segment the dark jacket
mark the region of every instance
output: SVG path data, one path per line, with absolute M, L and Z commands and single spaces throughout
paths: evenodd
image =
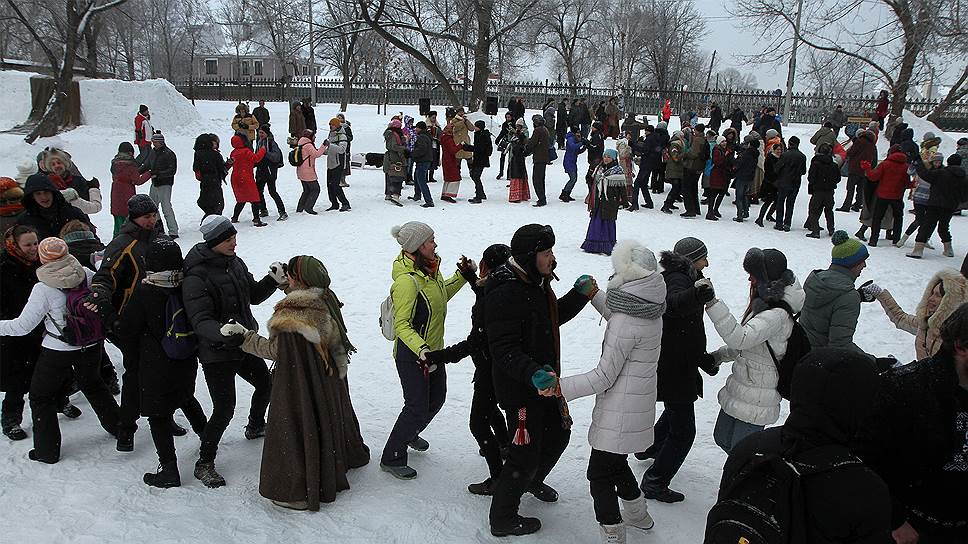
M 587 159 L 589 164 L 596 164 L 602 161 L 605 146 L 604 144 L 604 140 L 600 131 L 596 131 L 591 133 L 585 141 L 585 145 L 587 152 Z
M 492 364 L 485 323 L 485 286 L 488 280 L 479 280 L 471 274 L 463 274 L 475 295 L 475 302 L 471 310 L 471 329 L 466 339 L 429 355 L 428 360 L 433 363 L 455 363 L 470 355 L 475 367 L 474 382 L 486 381 L 488 388 L 493 387 Z
M 204 243 L 199 243 L 191 249 L 185 258 L 183 292 L 186 313 L 199 340 L 199 360 L 204 364 L 226 361 L 241 360 L 245 355 L 238 346 L 243 338 L 233 345 L 235 338 L 227 338 L 220 333 L 220 327 L 231 319 L 251 330 L 258 330 L 258 324 L 252 314 L 250 305 L 262 303 L 272 295 L 276 288 L 276 282 L 268 275 L 258 282 L 253 277 L 242 260 L 236 256 L 226 256 L 215 252 Z
M 778 175 L 776 183 L 778 189 L 792 189 L 799 188 L 802 176 L 807 173 L 807 165 L 805 155 L 796 148 L 790 148 L 783 152 L 776 165 Z
M 565 103 L 566 102 L 560 102 L 557 107 L 557 111 L 555 129 L 557 134 L 563 135 L 568 131 L 571 122 L 569 116 L 569 112 Z
M 848 163 L 848 173 L 852 175 L 859 175 L 863 174 L 863 170 L 861 166 L 861 162 L 865 161 L 873 164 L 877 157 L 876 140 L 876 136 L 872 133 L 868 131 L 864 131 L 855 138 L 846 152 L 846 156 Z
M 507 179 L 528 179 L 528 173 L 525 158 L 527 155 L 527 139 L 521 134 L 515 133 L 509 141 L 510 155 L 508 162 L 506 175 Z
M 653 132 L 646 137 L 641 147 L 642 154 L 640 164 L 652 168 L 657 167 L 660 163 L 662 158 L 663 150 L 668 148 L 670 140 L 668 131 L 662 128 L 656 128 Z
M 490 166 L 489 159 L 493 151 L 493 147 L 491 137 L 491 133 L 486 129 L 480 130 L 474 132 L 472 168 L 486 168 Z
M 580 102 L 573 107 L 571 120 L 573 124 L 591 124 L 592 120 L 591 113 L 587 103 Z
M 928 206 L 951 210 L 955 210 L 961 202 L 968 200 L 968 185 L 965 173 L 961 166 L 948 166 L 938 169 L 928 170 L 920 160 L 917 164 L 917 175 L 931 184 Z
M 892 544 L 890 521 L 890 501 L 885 483 L 876 473 L 862 463 L 848 448 L 855 436 L 862 430 L 863 416 L 870 413 L 870 405 L 875 396 L 875 364 L 866 357 L 839 350 L 826 349 L 813 351 L 796 367 L 791 396 L 791 413 L 784 425 L 751 435 L 734 447 L 724 467 L 720 491 L 720 497 L 745 467 L 760 454 L 779 454 L 799 472 L 805 512 L 805 542 L 812 544 Z
M 501 125 L 501 129 L 497 137 L 494 141 L 494 144 L 498 146 L 501 151 L 505 150 L 515 132 L 515 127 L 514 120 L 506 121 Z
M 432 138 L 425 132 L 421 132 L 417 136 L 411 152 L 411 158 L 414 163 L 428 162 L 432 162 L 433 158 Z
M 197 137 L 194 147 L 195 151 L 193 163 L 193 170 L 200 181 L 206 181 L 220 183 L 227 177 L 227 170 L 224 159 L 221 154 L 212 147 L 213 143 L 210 137 L 206 133 Z
M 710 152 L 708 143 L 703 135 L 694 131 L 688 149 L 683 156 L 683 166 L 685 170 L 702 173 L 710 156 Z
M 161 221 L 156 222 L 156 229 L 148 230 L 142 228 L 128 219 L 121 227 L 118 234 L 105 248 L 103 260 L 92 281 L 91 290 L 97 294 L 103 315 L 107 317 L 115 313 L 120 314 L 147 272 L 145 268 L 145 257 L 148 246 L 158 236 L 163 234 Z M 106 306 L 110 300 L 110 307 Z
M 741 131 L 743 124 L 750 122 L 744 112 L 740 109 L 736 107 L 730 115 L 729 119 L 731 124 L 731 128 Z
M 890 144 L 891 146 L 899 144 L 903 141 L 905 133 L 908 129 L 908 123 L 898 123 L 895 127 L 890 139 Z M 910 134 L 910 138 L 913 138 L 913 128 Z
M 532 132 L 531 136 L 528 140 L 527 147 L 528 152 L 532 155 L 534 164 L 550 164 L 549 146 L 551 145 L 551 140 L 547 127 L 543 126 L 535 126 Z
M 766 132 L 771 129 L 777 130 L 779 136 L 782 138 L 782 125 L 777 119 L 775 115 L 771 115 L 763 114 L 754 125 L 753 130 L 757 132 L 765 141 L 766 137 Z
M 281 150 L 271 135 L 266 139 L 257 139 L 255 151 L 257 151 L 265 146 L 266 150 L 265 156 L 256 164 L 255 173 L 255 181 L 264 183 L 270 180 L 276 180 L 279 165 L 283 163 L 283 155 Z
M 259 123 L 259 126 L 262 127 L 270 123 L 270 115 L 267 108 L 262 106 L 258 106 L 252 110 L 252 114 L 256 119 Z
M 710 119 L 707 128 L 714 130 L 718 133 L 723 121 L 723 114 L 722 109 L 718 106 L 713 106 L 710 110 Z
M 588 302 L 588 298 L 573 289 L 558 300 L 546 279 L 540 285 L 529 280 L 521 270 L 508 263 L 492 272 L 485 289 L 485 328 L 487 332 L 489 349 L 493 363 L 493 379 L 498 403 L 507 410 L 515 410 L 540 398 L 531 380 L 533 374 L 544 365 L 551 365 L 560 376 L 559 327 L 577 315 Z
M 759 148 L 755 149 L 746 146 L 738 156 L 736 162 L 734 178 L 740 180 L 753 181 L 756 172 L 760 153 Z
M 177 158 L 174 152 L 166 146 L 159 148 L 152 148 L 145 162 L 141 168 L 142 172 L 150 170 L 152 177 L 152 184 L 155 186 L 172 186 L 177 169 Z
M 914 130 L 910 128 L 907 128 L 902 131 L 900 140 L 897 144 L 901 146 L 901 151 L 906 155 L 908 163 L 920 159 L 920 147 L 914 140 Z
M 813 194 L 816 192 L 834 192 L 840 179 L 840 168 L 835 164 L 831 155 L 823 154 L 818 154 L 812 158 L 808 175 L 808 193 Z
M 45 326 L 42 322 L 36 329 L 26 336 L 0 336 L 0 350 L 2 357 L 0 364 L 0 391 L 28 393 L 33 367 L 40 353 Z M 36 271 L 40 264 L 26 265 L 3 250 L 0 254 L 0 319 L 6 320 L 18 317 L 24 308 L 34 285 L 38 282 Z
M 44 174 L 34 174 L 28 178 L 24 188 L 24 195 L 23 200 L 24 212 L 18 219 L 18 224 L 30 226 L 37 230 L 39 240 L 50 237 L 58 237 L 63 226 L 71 220 L 79 220 L 90 225 L 91 223 L 87 215 L 68 203 L 60 192 Z M 52 193 L 53 203 L 49 208 L 43 208 L 37 204 L 32 194 L 40 191 L 48 191 Z
M 305 124 L 305 129 L 311 130 L 315 133 L 317 130 L 317 123 L 314 108 L 310 105 L 304 102 L 301 106 Z M 298 134 L 297 137 L 302 136 L 301 134 Z
M 657 380 L 657 400 L 665 402 L 693 402 L 702 396 L 702 381 L 698 369 L 700 365 L 711 361 L 706 352 L 706 337 L 704 325 L 704 304 L 698 299 L 694 283 L 703 276 L 688 259 L 670 251 L 665 251 L 661 253 L 660 263 L 666 286 L 666 310 L 663 316 L 663 340 L 658 363 Z

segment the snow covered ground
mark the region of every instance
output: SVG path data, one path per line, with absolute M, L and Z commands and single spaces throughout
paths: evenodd
M 449 400 L 424 435 L 432 449 L 409 457 L 420 477 L 402 483 L 379 470 L 380 451 L 403 402 L 390 348 L 378 330 L 379 305 L 389 289 L 391 261 L 400 249 L 389 233 L 392 226 L 414 219 L 434 226 L 440 254 L 449 268 L 463 254 L 476 259 L 491 242 L 508 242 L 517 226 L 532 222 L 551 224 L 557 233 L 558 291 L 562 294 L 580 274 L 592 274 L 603 284 L 611 272 L 610 259 L 580 252 L 589 217 L 580 201 L 564 205 L 555 198 L 566 179 L 559 161 L 548 170 L 548 207 L 508 204 L 505 182 L 495 180 L 498 154 L 484 177 L 489 201 L 477 206 L 466 203 L 474 188 L 467 177 L 458 204 L 422 209 L 408 201 L 404 208 L 391 207 L 383 200 L 383 172 L 375 169 L 354 170 L 347 193 L 354 210 L 348 213 L 293 214 L 288 222 L 277 224 L 272 203 L 270 227 L 255 229 L 246 220 L 239 224 L 239 254 L 258 277 L 271 262 L 300 254 L 314 254 L 326 264 L 342 302 L 350 336 L 359 351 L 352 359 L 349 376 L 354 402 L 373 459 L 369 465 L 350 474 L 352 488 L 316 514 L 282 511 L 257 495 L 262 441 L 246 441 L 242 434 L 251 388 L 239 379 L 237 415 L 222 442 L 217 466 L 229 484 L 218 490 L 207 489 L 190 475 L 199 444 L 193 435 L 177 439 L 183 487 L 164 491 L 146 487 L 140 477 L 157 465 L 146 422 L 136 436 L 136 451 L 118 454 L 82 396 L 74 398 L 85 414 L 77 421 L 61 420 L 63 446 L 61 462 L 51 467 L 26 460 L 31 441 L 0 443 L 0 522 L 10 542 L 214 542 L 321 541 L 348 543 L 493 542 L 487 526 L 488 499 L 468 494 L 466 484 L 484 479 L 487 469 L 467 428 L 473 367 L 469 361 L 449 367 Z M 781 248 L 801 280 L 811 270 L 829 265 L 830 241 L 806 239 L 801 228 L 808 198 L 803 190 L 799 198 L 791 234 L 728 221 L 734 210 L 724 205 L 725 221 L 685 220 L 650 210 L 619 215 L 618 238 L 639 238 L 657 253 L 688 234 L 703 239 L 709 247 L 709 276 L 734 314 L 746 308 L 749 287 L 740 262 L 749 246 Z M 630 542 L 700 543 L 706 514 L 714 500 L 725 456 L 711 439 L 718 408 L 715 396 L 730 369 L 726 366 L 718 376 L 704 379 L 706 397 L 697 403 L 698 432 L 694 448 L 672 486 L 686 494 L 686 502 L 674 505 L 649 502 L 657 526 L 650 533 L 630 532 Z M 558 504 L 545 504 L 525 495 L 521 512 L 542 519 L 542 531 L 520 542 L 588 543 L 598 538 L 585 472 L 590 448 L 585 440 L 594 399 L 588 398 L 570 404 L 575 421 L 571 443 L 547 482 L 561 492 Z M 0 134 L 0 175 L 14 175 L 17 165 L 54 140 L 71 152 L 84 175 L 101 179 L 108 194 L 110 161 L 120 141 L 131 139 L 134 108 L 116 106 L 117 123 L 85 126 L 29 147 L 16 136 Z M 968 219 L 956 218 L 952 224 L 957 254 L 952 260 L 930 250 L 922 262 L 906 258 L 902 249 L 875 247 L 861 280 L 874 279 L 891 291 L 904 308 L 913 311 L 930 276 L 941 267 L 960 267 L 968 239 Z M 139 99 L 154 110 L 153 122 L 180 158 L 174 198 L 184 251 L 200 240 L 197 184 L 190 169 L 196 126 L 184 127 L 164 115 L 171 105 L 152 102 L 160 93 Z M 563 367 L 566 375 L 585 371 L 596 365 L 605 326 L 590 306 L 562 329 Z M 864 306 L 855 341 L 873 353 L 912 360 L 914 336 L 895 330 L 877 304 Z M 352 106 L 346 115 L 353 124 L 355 152 L 383 151 L 381 134 L 388 119 L 373 108 Z M 206 131 L 220 134 L 227 144 L 234 107 L 232 102 L 200 102 L 196 105 Z M 452 300 L 446 325 L 446 342 L 456 342 L 467 335 L 472 295 L 468 287 Z M 292 213 L 300 190 L 292 167 L 280 171 L 279 189 Z M 269 104 L 277 135 L 287 132 L 287 105 Z M 96 99 L 103 119 L 115 92 L 106 87 Z M 335 104 L 316 107 L 320 126 L 338 112 Z M 856 214 L 837 213 L 838 228 L 856 229 Z M 807 140 L 816 127 L 791 125 L 785 132 Z M 254 310 L 263 327 L 278 296 Z M 112 231 L 107 210 L 93 218 L 103 235 Z M 200 372 L 197 393 L 206 411 L 212 406 Z M 710 350 L 722 344 L 714 329 L 707 323 Z M 633 470 L 640 476 L 648 465 L 632 459 Z M 416 106 L 390 108 L 416 116 Z M 945 140 L 945 154 L 953 150 L 952 140 Z M 229 189 L 225 191 L 228 206 L 235 202 Z

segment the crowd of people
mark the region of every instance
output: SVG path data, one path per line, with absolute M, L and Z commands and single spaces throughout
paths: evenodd
M 390 295 L 381 308 L 381 324 L 392 350 L 405 402 L 380 454 L 380 469 L 403 481 L 417 478 L 407 453 L 431 449 L 422 434 L 446 403 L 447 366 L 470 356 L 475 368 L 469 421 L 489 475 L 467 491 L 490 498 L 489 529 L 494 536 L 525 535 L 540 531 L 541 521 L 520 514 L 522 495 L 556 503 L 559 494 L 546 481 L 570 441 L 573 399 L 596 395 L 590 426 L 587 478 L 602 542 L 626 543 L 628 529 L 650 530 L 655 524 L 646 502 L 679 503 L 686 497 L 671 484 L 687 459 L 698 431 L 694 404 L 703 393 L 702 374 L 715 375 L 730 362 L 712 437 L 728 456 L 718 497 L 707 521 L 706 542 L 754 542 L 757 534 L 804 535 L 807 542 L 953 543 L 968 540 L 968 309 L 968 283 L 963 270 L 942 269 L 931 279 L 914 314 L 905 313 L 888 290 L 871 281 L 857 285 L 883 228 L 899 246 L 914 230 L 902 231 L 904 191 L 912 188 L 919 235 L 912 256 L 920 257 L 936 227 L 948 256 L 953 256 L 948 221 L 967 198 L 959 154 L 942 165 L 931 133 L 917 147 L 910 128 L 894 126 L 898 141 L 875 167 L 879 126 L 875 121 L 842 144 L 836 139 L 846 119 L 835 111 L 811 140 L 816 152 L 809 166 L 796 136 L 784 142 L 775 113 L 766 107 L 740 144 L 745 115 L 737 109 L 720 137 L 716 119 L 667 135 L 667 124 L 618 127 L 621 112 L 615 99 L 599 106 L 605 123 L 586 118 L 584 102 L 547 104 L 528 129 L 520 100 L 513 102 L 495 143 L 483 122 L 471 123 L 461 108 L 448 109 L 443 129 L 432 111 L 424 122 L 395 116 L 384 133 L 385 200 L 398 206 L 409 182 L 425 208 L 435 205 L 428 185 L 435 169 L 443 169 L 442 201 L 456 203 L 463 161 L 468 160 L 478 203 L 486 199 L 481 178 L 496 144 L 512 201 L 529 200 L 530 187 L 524 157 L 532 155 L 536 206 L 546 205 L 545 170 L 562 147 L 569 180 L 559 199 L 568 203 L 577 180 L 577 156 L 586 153 L 589 225 L 583 250 L 611 255 L 613 272 L 602 290 L 591 275 L 581 275 L 562 297 L 554 294 L 556 234 L 549 225 L 529 224 L 484 251 L 479 264 L 463 256 L 448 277 L 430 225 L 411 220 L 390 232 L 400 251 L 392 263 Z M 142 477 L 146 485 L 165 489 L 182 485 L 174 438 L 189 433 L 172 419 L 181 409 L 200 443 L 193 476 L 212 489 L 228 484 L 216 468 L 218 446 L 236 411 L 236 375 L 254 387 L 244 437 L 264 440 L 259 493 L 281 508 L 315 511 L 350 486 L 348 472 L 371 460 L 350 396 L 347 370 L 354 348 L 325 264 L 304 254 L 273 264 L 258 280 L 236 253 L 238 217 L 249 203 L 255 226 L 264 226 L 266 186 L 283 221 L 288 216 L 274 185 L 284 158 L 263 103 L 251 113 L 241 104 L 233 121 L 232 152 L 225 161 L 214 133 L 197 137 L 193 167 L 200 184 L 201 240 L 183 254 L 170 198 L 178 162 L 143 106 L 135 120 L 135 144 L 123 142 L 111 165 L 114 238 L 104 247 L 89 217 L 102 209 L 100 183 L 83 177 L 65 150 L 45 148 L 24 185 L 0 178 L 5 239 L 1 255 L 2 433 L 13 441 L 29 438 L 21 424 L 28 395 L 32 424 L 31 460 L 54 465 L 62 456 L 57 414 L 79 417 L 69 398 L 79 389 L 120 452 L 133 451 L 139 418 L 146 417 L 159 466 Z M 711 257 L 705 242 L 688 236 L 657 256 L 640 241 L 617 241 L 615 223 L 622 209 L 654 208 L 651 196 L 673 186 L 660 210 L 670 214 L 681 200 L 685 217 L 699 217 L 702 195 L 712 222 L 732 187 L 738 222 L 760 198 L 759 226 L 765 219 L 788 231 L 801 176 L 807 175 L 811 194 L 808 236 L 819 237 L 822 211 L 832 245 L 829 268 L 808 272 L 802 284 L 781 250 L 750 248 L 739 271 L 750 276 L 747 308 L 737 314 L 723 302 L 705 271 Z M 331 210 L 350 211 L 344 188 L 350 167 L 351 126 L 342 115 L 330 120 L 328 137 L 317 147 L 312 106 L 293 104 L 288 155 L 303 186 L 296 212 L 312 213 L 320 190 L 315 161 L 325 156 Z M 862 305 L 876 301 L 896 327 L 912 334 L 918 361 L 903 365 L 886 354 L 867 354 L 853 342 Z M 582 374 L 563 376 L 561 327 L 590 304 L 607 323 L 598 364 Z M 832 208 L 845 157 L 850 188 L 842 209 L 868 213 L 869 243 L 835 228 Z M 468 283 L 474 293 L 467 340 L 446 347 L 443 336 L 448 303 Z M 251 308 L 284 291 L 262 333 Z M 222 184 L 229 175 L 237 201 L 232 218 L 223 216 Z M 123 355 L 120 385 L 103 347 L 112 342 Z M 199 365 L 212 402 L 207 415 L 195 395 Z M 639 483 L 629 467 L 629 455 L 653 461 Z M 706 317 L 724 345 L 707 350 Z M 790 416 L 782 426 L 765 429 L 779 421 L 783 399 L 790 400 Z M 553 117 L 564 111 L 570 125 L 562 136 Z M 151 180 L 150 194 L 136 194 L 136 187 Z

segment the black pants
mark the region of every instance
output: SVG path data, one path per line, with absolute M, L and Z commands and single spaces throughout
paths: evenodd
M 874 212 L 872 219 L 872 230 L 870 238 L 870 243 L 876 243 L 879 237 L 882 219 L 888 208 L 892 210 L 893 216 L 892 241 L 896 243 L 900 238 L 903 228 L 903 202 L 901 199 L 893 200 L 887 200 L 879 197 L 875 197 Z M 921 237 L 919 231 L 918 242 Z M 928 241 L 926 237 L 924 241 Z
M 950 231 L 950 221 L 955 210 L 930 206 L 926 206 L 923 215 L 923 223 L 919 229 L 916 241 L 922 243 L 926 243 L 937 228 L 940 238 L 943 243 L 950 243 L 952 239 Z M 894 231 L 899 233 L 899 228 Z
M 446 373 L 444 365 L 438 365 L 436 370 L 425 377 L 422 368 L 414 361 L 403 361 L 397 360 L 396 365 L 403 392 L 404 405 L 388 437 L 381 459 L 382 464 L 390 466 L 406 466 L 408 461 L 408 445 L 430 424 L 445 402 L 446 396 Z
M 160 463 L 162 464 L 176 460 L 174 437 L 171 424 L 174 411 L 170 411 L 165 414 L 147 417 L 152 438 Z M 202 435 L 207 424 L 207 420 L 201 407 L 196 398 L 192 396 L 183 403 L 180 408 L 187 417 L 194 432 Z
M 643 196 L 643 200 L 645 204 L 650 206 L 654 206 L 649 185 L 650 176 L 654 166 L 646 164 L 641 164 L 633 185 L 632 209 L 638 209 L 638 194 L 641 192 Z
M 218 445 L 234 414 L 236 405 L 235 377 L 237 375 L 254 387 L 248 419 L 248 425 L 260 425 L 265 423 L 265 415 L 271 395 L 271 379 L 265 362 L 260 358 L 247 354 L 242 360 L 203 363 L 202 368 L 213 405 L 212 413 L 201 436 L 200 461 L 205 462 L 215 461 Z
M 301 181 L 302 187 L 302 192 L 297 205 L 297 212 L 310 211 L 315 211 L 314 208 L 318 197 L 320 193 L 320 188 L 318 180 L 312 181 Z
M 775 209 L 775 203 L 776 195 L 772 193 L 768 193 L 762 195 L 761 205 L 758 217 L 759 222 L 763 222 L 765 217 Z
M 211 215 L 221 215 L 224 210 L 224 196 L 222 190 L 222 185 L 220 180 L 204 179 L 200 182 L 200 192 L 197 204 L 202 211 L 204 216 Z
M 700 211 L 699 198 L 698 191 L 701 172 L 697 171 L 685 170 L 682 182 L 681 193 L 686 213 L 699 215 Z
M 660 193 L 664 192 L 665 174 L 665 163 L 661 163 L 654 166 L 651 170 L 651 188 L 653 193 Z
M 140 383 L 140 351 L 138 341 L 130 344 L 114 342 L 122 354 L 123 372 L 121 380 L 121 393 L 119 431 L 134 433 L 138 428 L 137 423 L 141 411 L 140 398 L 141 394 Z
M 504 415 L 497 406 L 493 383 L 490 372 L 476 372 L 474 378 L 472 399 L 469 424 L 471 433 L 477 442 L 488 466 L 489 474 L 492 479 L 496 479 L 500 474 L 503 463 L 500 453 L 500 448 L 509 444 L 509 424 Z M 485 364 L 490 364 L 489 359 Z
M 925 205 L 915 203 L 913 207 L 915 218 L 905 231 L 905 235 L 913 235 L 920 227 L 924 221 L 924 216 L 926 209 Z
M 505 163 L 507 154 L 507 150 L 501 152 L 500 156 L 499 171 L 497 177 L 500 178 L 504 175 L 505 167 Z
M 345 173 L 343 167 L 337 167 L 332 169 L 327 169 L 327 185 L 328 195 L 331 203 L 331 207 L 338 208 L 341 203 L 343 207 L 350 207 L 350 204 L 340 184 L 343 180 Z
M 670 179 L 669 181 L 671 186 L 670 191 L 665 200 L 663 207 L 671 210 L 676 203 L 678 199 L 682 196 L 681 192 L 682 188 L 682 179 Z
M 29 397 L 33 423 L 34 445 L 38 459 L 48 462 L 57 462 L 60 456 L 61 436 L 57 416 L 63 397 L 63 385 L 71 376 L 72 370 L 84 395 L 88 400 L 101 425 L 108 433 L 115 434 L 118 428 L 119 406 L 99 375 L 102 346 L 98 344 L 85 349 L 74 351 L 59 351 L 43 348 L 37 362 L 31 381 Z
M 570 438 L 571 431 L 563 427 L 557 400 L 553 398 L 533 399 L 527 406 L 526 427 L 530 436 L 530 443 L 523 445 L 517 445 L 512 442 L 509 448 L 509 454 L 494 490 L 489 515 L 491 525 L 505 521 L 510 521 L 517 515 L 522 494 L 533 484 L 543 483 L 567 446 Z M 507 414 L 512 431 L 516 428 L 518 419 L 518 410 L 509 410 Z
M 259 190 L 261 201 L 259 204 L 259 209 L 264 212 L 268 213 L 265 197 L 265 190 L 268 186 L 268 191 L 276 206 L 277 211 L 280 215 L 286 213 L 284 202 L 278 193 L 276 187 L 276 183 L 277 179 L 275 174 L 270 177 L 261 180 L 257 180 L 257 186 Z
M 864 189 L 864 173 L 858 174 L 849 174 L 847 178 L 846 197 L 841 208 L 845 209 L 853 207 L 859 208 L 862 206 Z
M 251 202 L 250 205 L 253 216 L 253 222 L 257 223 L 260 222 L 260 215 L 259 210 L 261 206 L 259 202 Z M 245 207 L 247 203 L 243 202 L 237 202 L 235 205 L 233 214 L 232 218 L 233 222 L 238 221 L 240 215 L 242 211 Z
M 483 185 L 482 180 L 483 167 L 470 167 L 470 176 L 474 183 L 475 187 L 475 197 L 479 199 L 483 199 L 487 197 L 486 196 Z
M 696 433 L 694 402 L 664 402 L 664 410 L 655 425 L 654 430 L 655 437 L 653 445 L 646 451 L 656 460 L 643 476 L 641 487 L 646 488 L 663 489 L 668 487 L 685 460 L 693 445 Z
M 719 208 L 725 197 L 728 193 L 728 189 L 717 189 L 709 188 L 707 194 L 707 216 L 713 216 L 719 213 Z
M 547 164 L 537 162 L 533 164 L 532 181 L 537 198 L 537 203 L 543 204 L 547 203 L 545 189 L 545 177 Z
M 590 485 L 590 492 L 593 499 L 596 519 L 602 525 L 614 525 L 622 522 L 618 499 L 619 497 L 628 501 L 638 498 L 641 492 L 637 485 L 635 477 L 627 461 L 627 454 L 617 454 L 598 450 L 593 448 L 590 455 L 586 474 Z
M 793 188 L 778 188 L 775 203 L 775 217 L 777 226 L 784 226 L 788 228 L 791 226 L 795 202 L 799 191 L 799 187 Z
M 23 419 L 23 411 L 26 403 L 25 398 L 29 391 L 29 382 L 24 389 L 17 385 L 17 388 L 9 387 L 0 403 L 0 428 L 6 429 L 6 428 L 21 424 Z M 66 394 L 71 388 L 71 383 L 75 381 L 73 377 L 63 384 L 61 395 L 58 401 L 58 410 L 70 403 L 69 398 Z M 33 368 L 33 364 L 31 364 L 31 373 Z
M 820 229 L 819 219 L 822 212 L 825 217 L 827 229 L 829 233 L 834 233 L 834 191 L 824 191 L 816 190 L 811 194 L 808 206 L 808 217 L 805 224 L 805 228 L 815 233 L 819 233 Z

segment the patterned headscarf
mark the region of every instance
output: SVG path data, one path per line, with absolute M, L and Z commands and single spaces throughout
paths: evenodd
M 356 352 L 356 348 L 350 342 L 347 335 L 347 329 L 341 311 L 342 304 L 330 288 L 331 280 L 325 267 L 319 260 L 311 256 L 295 256 L 288 262 L 288 273 L 292 277 L 308 287 L 321 289 L 323 293 L 323 298 L 333 319 L 337 322 L 343 346 L 348 354 Z

